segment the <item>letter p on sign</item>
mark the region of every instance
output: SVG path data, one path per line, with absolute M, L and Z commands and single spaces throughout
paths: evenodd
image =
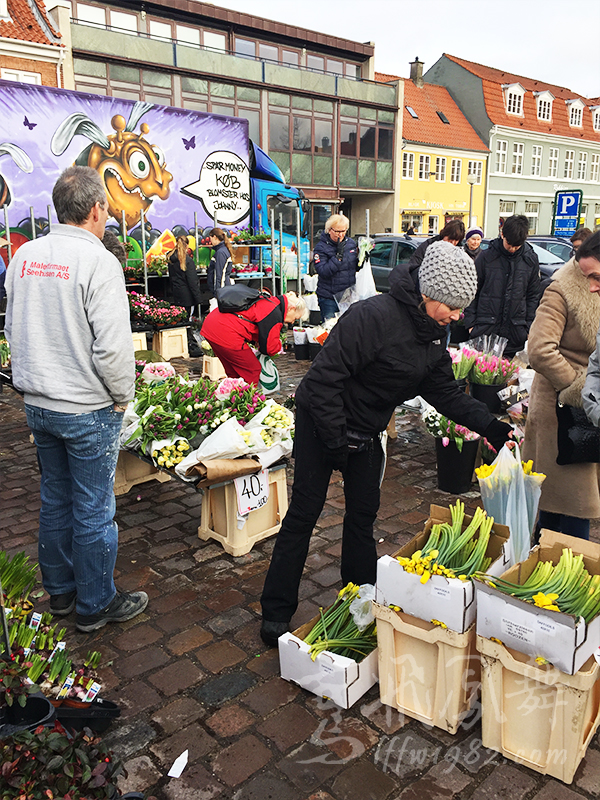
M 577 197 L 573 195 L 562 195 L 560 199 L 559 215 L 564 216 L 569 216 L 575 214 L 577 209 Z

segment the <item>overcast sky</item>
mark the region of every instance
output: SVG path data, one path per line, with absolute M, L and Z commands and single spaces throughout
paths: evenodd
M 586 97 L 600 97 L 600 0 L 436 0 L 311 0 L 217 0 L 216 5 L 336 35 L 350 40 L 375 42 L 375 63 L 377 71 L 409 77 L 409 64 L 417 55 L 425 64 L 425 70 L 432 66 L 444 52 L 489 66 L 499 68 L 513 73 L 566 87 Z

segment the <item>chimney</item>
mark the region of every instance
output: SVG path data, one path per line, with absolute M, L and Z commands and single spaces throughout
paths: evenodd
M 424 84 L 423 77 L 423 62 L 420 62 L 417 55 L 414 62 L 410 62 L 410 78 L 413 82 L 418 88 L 422 88 Z

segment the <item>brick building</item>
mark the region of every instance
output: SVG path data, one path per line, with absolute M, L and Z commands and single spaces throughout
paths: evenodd
M 28 83 L 59 87 L 64 85 L 63 67 L 67 52 L 63 39 L 55 22 L 49 16 L 42 0 L 0 0 L 0 78 Z

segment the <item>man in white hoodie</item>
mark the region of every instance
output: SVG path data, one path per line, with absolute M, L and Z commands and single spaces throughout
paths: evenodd
M 123 270 L 115 257 L 101 244 L 109 211 L 104 186 L 96 170 L 75 166 L 65 169 L 53 189 L 53 201 L 59 221 L 48 235 L 24 244 L 11 260 L 7 272 L 6 335 L 10 343 L 14 386 L 23 392 L 28 424 L 34 435 L 41 472 L 40 494 L 39 559 L 44 587 L 49 594 L 51 614 L 65 616 L 77 608 L 76 627 L 88 633 L 110 622 L 125 622 L 143 611 L 149 599 L 144 592 L 118 593 L 112 580 L 118 545 L 113 486 L 123 412 L 134 395 L 135 364 Z

